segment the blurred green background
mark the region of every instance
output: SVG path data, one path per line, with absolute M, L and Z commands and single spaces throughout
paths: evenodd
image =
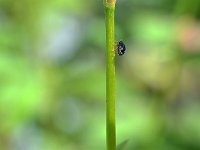
M 87 0 L 83 1 L 69 0 L 0 0 L 0 150 L 104 150 L 106 146 L 105 129 L 105 36 L 104 13 L 102 0 Z M 200 150 L 200 73 L 200 0 L 117 0 L 115 27 L 116 40 L 122 40 L 126 43 L 127 51 L 123 57 L 116 56 L 116 106 L 117 128 L 117 144 L 129 139 L 126 150 Z

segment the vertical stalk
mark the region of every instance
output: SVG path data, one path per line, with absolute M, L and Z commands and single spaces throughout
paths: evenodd
M 107 150 L 116 150 L 116 136 L 115 117 L 115 68 L 114 59 L 115 55 L 114 50 L 114 17 L 115 5 L 115 1 L 113 0 L 104 0 L 105 15 L 106 27 L 106 132 Z

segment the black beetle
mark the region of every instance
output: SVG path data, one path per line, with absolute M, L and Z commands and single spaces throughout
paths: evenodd
M 121 56 L 125 53 L 126 49 L 125 44 L 124 45 L 123 41 L 120 41 L 116 42 L 116 49 L 119 56 Z

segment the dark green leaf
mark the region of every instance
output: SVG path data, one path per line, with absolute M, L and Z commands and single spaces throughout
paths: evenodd
M 126 140 L 122 142 L 117 146 L 117 150 L 123 150 L 126 145 L 127 145 L 128 141 L 129 140 Z

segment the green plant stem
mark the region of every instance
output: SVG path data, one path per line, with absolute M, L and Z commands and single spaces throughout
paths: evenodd
M 114 59 L 115 55 L 114 48 L 114 17 L 115 5 L 112 0 L 112 3 L 108 3 L 104 2 L 105 10 L 106 31 L 106 128 L 107 146 L 107 150 L 116 150 L 116 138 L 115 111 L 115 68 Z

